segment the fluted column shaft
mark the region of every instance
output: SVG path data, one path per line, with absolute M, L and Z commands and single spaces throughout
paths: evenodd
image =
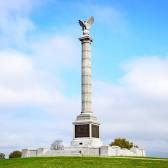
M 89 35 L 86 36 L 82 36 L 80 39 L 82 46 L 82 59 L 81 76 L 81 90 L 82 98 L 81 96 L 82 106 L 82 113 L 92 114 L 92 102 L 91 98 L 92 93 L 91 88 L 91 45 L 90 47 L 92 40 Z

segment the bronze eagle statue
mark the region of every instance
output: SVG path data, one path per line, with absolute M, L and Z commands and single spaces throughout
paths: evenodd
M 94 17 L 92 15 L 87 21 L 83 21 L 79 20 L 79 23 L 82 28 L 83 31 L 87 30 L 89 32 L 90 29 L 94 21 Z

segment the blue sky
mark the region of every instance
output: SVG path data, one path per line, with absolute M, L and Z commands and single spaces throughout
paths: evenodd
M 0 152 L 5 152 L 6 154 L 15 149 L 45 147 L 49 147 L 54 140 L 60 138 L 64 140 L 65 145 L 69 145 L 72 138 L 72 123 L 75 119 L 76 115 L 80 113 L 80 60 L 81 56 L 80 43 L 78 39 L 81 35 L 81 29 L 78 23 L 79 19 L 86 19 L 93 14 L 95 22 L 91 30 L 91 35 L 93 39 L 92 50 L 93 94 L 93 110 L 102 123 L 101 128 L 101 132 L 103 143 L 107 144 L 117 137 L 123 137 L 128 138 L 147 151 L 147 155 L 154 156 L 168 157 L 168 114 L 167 110 L 168 94 L 168 35 L 167 10 L 168 2 L 165 0 L 97 0 L 89 1 L 61 0 L 45 0 L 41 1 L 25 0 L 8 0 L 4 1 L 0 1 L 0 120 L 1 124 L 0 133 Z

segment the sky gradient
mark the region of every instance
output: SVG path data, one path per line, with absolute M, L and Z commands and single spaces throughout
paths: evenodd
M 69 145 L 72 138 L 72 132 L 73 128 L 72 123 L 81 110 L 80 105 L 80 82 L 81 46 L 78 39 L 81 35 L 81 29 L 78 23 L 79 19 L 84 20 L 91 16 L 94 16 L 95 22 L 91 30 L 91 35 L 93 39 L 92 50 L 93 96 L 93 111 L 97 116 L 101 123 L 101 133 L 103 144 L 109 144 L 115 137 L 122 137 L 127 138 L 146 150 L 148 156 L 153 156 L 168 157 L 168 41 L 168 14 L 167 10 L 168 4 L 167 0 L 83 0 L 79 1 L 71 0 L 0 0 L 0 121 L 1 125 L 0 130 L 0 152 L 10 153 L 13 150 L 27 148 L 49 147 L 54 140 L 59 138 L 63 139 L 65 145 Z

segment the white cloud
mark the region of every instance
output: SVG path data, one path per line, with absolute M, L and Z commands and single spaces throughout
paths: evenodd
M 0 32 L 1 38 L 0 42 L 1 48 L 4 47 L 21 47 L 25 45 L 27 38 L 27 34 L 32 31 L 35 30 L 36 27 L 32 20 L 30 19 L 30 15 L 33 9 L 39 5 L 39 1 L 25 0 L 7 0 L 5 1 L 0 1 Z
M 125 70 L 125 75 L 120 79 L 121 83 L 118 85 L 113 85 L 109 83 L 103 82 L 96 82 L 94 90 L 94 111 L 98 113 L 99 118 L 101 118 L 102 124 L 102 133 L 108 143 L 110 138 L 114 138 L 118 136 L 125 137 L 129 138 L 135 141 L 135 143 L 139 143 L 138 145 L 145 147 L 148 152 L 151 151 L 150 143 L 154 140 L 156 144 L 152 143 L 153 151 L 167 152 L 168 148 L 167 138 L 168 130 L 168 125 L 167 121 L 168 117 L 167 107 L 168 99 L 168 93 L 167 91 L 168 87 L 167 83 L 168 63 L 168 58 L 152 57 L 145 57 L 142 59 L 135 60 L 127 64 Z M 165 143 L 160 143 L 161 140 Z
M 32 60 L 25 55 L 24 54 L 10 51 L 11 52 L 1 52 L 0 55 L 0 105 L 7 106 L 5 105 L 11 104 L 19 106 L 30 105 L 40 106 L 44 106 L 49 103 L 59 102 L 63 101 L 64 97 L 60 92 L 53 87 L 53 85 L 58 86 L 55 80 L 44 75 L 46 74 L 41 70 L 39 70 L 34 67 Z M 45 80 L 50 80 L 46 82 L 45 81 Z M 52 83 L 54 84 L 50 84 L 50 82 Z
M 34 30 L 35 29 L 35 25 L 33 23 L 30 19 L 19 16 L 18 16 L 15 18 L 12 17 L 14 16 L 9 16 L 8 18 L 7 16 L 3 18 L 3 21 L 1 18 L 0 23 L 0 27 L 1 39 L 0 41 L 1 47 L 8 47 L 6 46 L 14 47 L 18 46 L 20 47 L 25 45 L 26 43 L 27 38 L 26 36 L 29 32 Z
M 96 5 L 92 5 L 91 7 L 93 11 L 97 21 L 102 24 L 109 26 L 114 30 L 117 31 L 117 29 L 120 29 L 121 31 L 121 27 L 122 25 L 125 29 L 126 27 L 126 25 L 123 13 L 122 13 L 118 10 L 117 10 L 111 6 L 104 6 Z
M 30 47 L 33 53 L 34 57 L 34 60 L 38 63 L 36 64 L 38 67 L 38 64 L 42 66 L 45 68 L 61 70 L 63 68 L 65 69 L 77 67 L 79 66 L 78 64 L 80 61 L 80 47 L 78 43 L 78 41 L 71 37 L 66 35 L 62 35 L 62 36 L 55 34 L 51 35 L 53 36 L 43 37 L 41 38 L 31 44 Z
M 134 88 L 138 91 L 143 94 L 145 94 L 157 99 L 160 98 L 168 98 L 168 75 L 167 77 L 168 69 L 168 59 L 161 59 L 158 57 L 144 57 L 146 58 L 139 59 L 133 62 L 128 64 L 125 68 L 125 69 L 127 72 L 127 73 L 122 80 L 122 82 L 126 83 L 128 85 L 132 88 Z

